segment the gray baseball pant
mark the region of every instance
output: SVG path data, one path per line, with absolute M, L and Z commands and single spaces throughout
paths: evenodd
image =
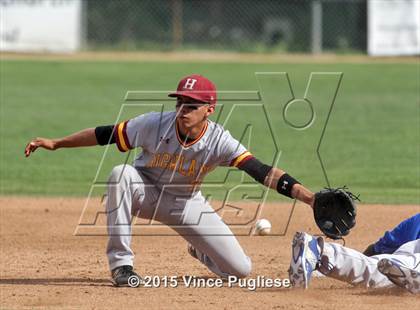
M 134 255 L 130 247 L 131 241 L 131 228 L 132 216 L 137 216 L 144 219 L 153 219 L 169 226 L 173 229 L 195 248 L 199 260 L 213 272 L 218 275 L 225 278 L 229 276 L 246 277 L 251 273 L 251 260 L 245 253 L 230 229 L 202 196 L 200 192 L 185 200 L 167 193 L 163 193 L 157 188 L 144 182 L 142 177 L 135 168 L 129 165 L 120 165 L 113 168 L 108 183 L 106 209 L 109 240 L 107 248 L 107 256 L 111 270 L 123 265 L 133 265 Z

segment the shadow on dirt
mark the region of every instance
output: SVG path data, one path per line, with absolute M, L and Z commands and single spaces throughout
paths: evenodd
M 0 285 L 10 284 L 11 285 L 38 285 L 71 286 L 112 286 L 112 282 L 108 279 L 88 278 L 32 278 L 34 279 L 26 278 L 5 278 L 0 280 Z

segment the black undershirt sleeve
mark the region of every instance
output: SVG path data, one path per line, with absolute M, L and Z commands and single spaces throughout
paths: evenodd
M 239 169 L 244 171 L 249 175 L 255 179 L 257 181 L 262 184 L 264 184 L 265 179 L 268 174 L 272 168 L 272 167 L 262 163 L 257 159 L 255 157 L 251 157 L 251 158 L 239 166 L 238 167 Z
M 98 144 L 101 145 L 113 144 L 116 143 L 115 138 L 115 136 L 113 134 L 114 126 L 112 125 L 108 125 L 106 126 L 99 126 L 95 128 L 95 134 Z
M 364 251 L 363 254 L 367 256 L 372 256 L 380 254 L 384 254 L 382 253 L 380 253 L 376 252 L 374 247 L 375 243 L 372 243 L 374 244 L 370 244 Z

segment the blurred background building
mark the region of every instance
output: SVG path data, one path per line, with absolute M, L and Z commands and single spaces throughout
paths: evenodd
M 196 0 L 0 0 L 1 15 L 0 20 L 0 49 L 11 51 L 35 51 L 117 50 L 124 51 L 151 50 L 163 51 L 184 50 L 206 50 L 269 53 L 368 53 L 374 55 L 411 55 L 420 53 L 420 0 Z

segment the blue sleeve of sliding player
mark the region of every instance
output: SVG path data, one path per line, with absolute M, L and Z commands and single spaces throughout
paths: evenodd
M 383 237 L 378 240 L 374 245 L 374 249 L 377 254 L 391 254 L 397 250 L 400 246 L 406 243 L 420 238 L 420 213 L 419 213 L 407 219 L 402 222 L 392 230 L 385 233 Z

